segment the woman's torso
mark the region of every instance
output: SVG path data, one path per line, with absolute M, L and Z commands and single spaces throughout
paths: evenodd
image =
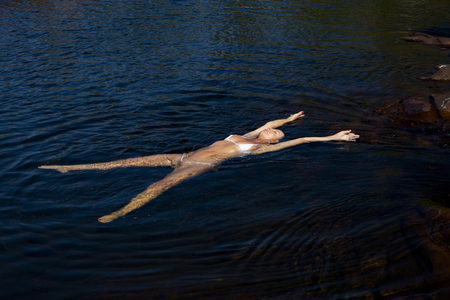
M 253 141 L 237 135 L 233 135 L 224 140 L 218 141 L 214 143 L 209 146 L 190 153 L 185 156 L 190 160 L 188 161 L 204 161 L 214 163 L 220 162 L 229 159 L 242 156 L 250 153 L 259 146 L 253 142 Z

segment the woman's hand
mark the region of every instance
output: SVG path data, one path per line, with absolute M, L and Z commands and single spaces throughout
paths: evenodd
M 292 114 L 289 118 L 285 119 L 289 122 L 293 121 L 297 119 L 305 116 L 303 111 L 300 112 L 295 114 Z
M 352 131 L 350 130 L 345 130 L 347 131 L 342 131 L 332 136 L 334 140 L 343 141 L 356 141 L 360 136 L 350 132 Z

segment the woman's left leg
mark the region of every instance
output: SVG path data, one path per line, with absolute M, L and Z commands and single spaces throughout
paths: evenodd
M 44 169 L 54 169 L 62 173 L 75 170 L 104 170 L 116 168 L 131 167 L 145 167 L 168 166 L 175 167 L 179 162 L 182 156 L 181 154 L 163 154 L 159 155 L 153 155 L 149 156 L 126 159 L 115 161 L 110 162 L 89 164 L 71 165 L 57 165 L 39 166 L 39 168 Z
M 157 197 L 170 188 L 188 179 L 195 177 L 212 169 L 214 166 L 203 164 L 189 164 L 177 168 L 163 179 L 151 185 L 144 191 L 131 200 L 129 204 L 125 206 L 121 209 L 113 213 L 104 216 L 98 219 L 101 223 L 108 223 L 136 209 L 141 207 Z

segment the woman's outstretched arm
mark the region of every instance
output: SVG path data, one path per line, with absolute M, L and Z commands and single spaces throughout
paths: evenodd
M 291 122 L 297 119 L 305 116 L 303 111 L 300 112 L 292 115 L 289 118 L 285 119 L 281 119 L 268 122 L 264 125 L 255 130 L 245 134 L 243 137 L 248 138 L 254 138 L 258 137 L 259 133 L 264 130 L 268 128 L 274 128 L 274 129 L 282 126 L 289 122 Z
M 265 144 L 254 150 L 251 154 L 254 155 L 260 154 L 268 152 L 272 152 L 297 145 L 305 143 L 315 142 L 338 141 L 356 141 L 360 136 L 353 133 L 352 134 L 350 129 L 345 131 L 342 131 L 334 135 L 329 136 L 325 137 L 308 137 L 300 138 L 288 141 L 275 144 Z

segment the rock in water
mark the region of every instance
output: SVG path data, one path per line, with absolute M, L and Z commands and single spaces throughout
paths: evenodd
M 423 33 L 417 32 L 419 33 L 414 33 L 407 37 L 403 37 L 399 39 L 414 42 L 421 42 L 427 45 L 431 45 L 440 47 L 445 48 L 450 48 L 450 37 L 440 37 L 434 36 L 424 33 Z
M 439 65 L 435 67 L 431 70 L 431 75 L 428 77 L 420 77 L 421 80 L 430 81 L 443 81 L 450 80 L 450 65 L 446 65 L 442 64 L 444 65 Z

